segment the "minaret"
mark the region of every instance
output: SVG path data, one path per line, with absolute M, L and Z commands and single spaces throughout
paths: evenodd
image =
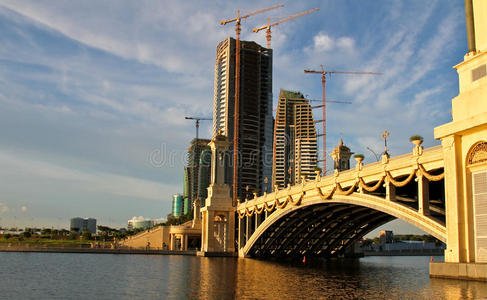
M 339 144 L 333 151 L 330 155 L 333 159 L 334 163 L 334 169 L 340 171 L 344 171 L 350 169 L 350 158 L 353 153 L 354 152 L 351 152 L 349 147 L 345 146 L 342 139 L 340 139 L 340 143 Z

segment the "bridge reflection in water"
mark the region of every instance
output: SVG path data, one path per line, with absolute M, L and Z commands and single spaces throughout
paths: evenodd
M 237 208 L 239 219 L 238 239 L 240 256 L 323 256 L 327 257 L 345 255 L 355 242 L 371 231 L 395 218 L 399 218 L 429 233 L 442 241 L 446 241 L 443 154 L 441 146 L 423 150 L 418 144 L 411 154 L 391 158 L 384 156 L 382 162 L 365 165 L 358 161 L 355 169 L 340 172 L 311 181 L 302 178 L 302 183 L 267 194 L 239 204 Z
M 204 258 L 199 260 L 188 257 L 191 261 L 190 276 L 191 283 L 187 285 L 189 295 L 185 298 L 198 299 L 300 299 L 305 298 L 316 299 L 478 299 L 487 296 L 486 283 L 428 278 L 428 271 L 425 267 L 428 263 L 430 257 L 369 257 L 358 260 L 340 259 L 335 259 L 315 261 L 311 264 L 294 263 L 249 259 L 215 258 Z M 173 286 L 181 284 L 182 277 L 178 279 L 171 285 L 172 275 L 169 279 L 168 286 Z

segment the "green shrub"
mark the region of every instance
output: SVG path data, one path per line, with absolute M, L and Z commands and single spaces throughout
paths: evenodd
M 409 139 L 411 142 L 417 140 L 423 141 L 423 137 L 420 135 L 412 135 Z

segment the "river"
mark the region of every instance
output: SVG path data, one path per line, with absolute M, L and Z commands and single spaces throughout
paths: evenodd
M 33 253 L 11 253 L 1 252 L 0 257 L 1 264 L 0 281 L 0 299 L 7 299 L 476 299 L 487 298 L 487 283 L 444 279 L 430 279 L 428 275 L 428 265 L 429 257 L 368 257 L 357 260 L 332 260 L 327 262 L 301 263 L 289 263 L 248 259 L 220 258 L 204 258 L 188 256 L 132 255 L 97 254 Z M 436 262 L 442 258 L 435 257 Z

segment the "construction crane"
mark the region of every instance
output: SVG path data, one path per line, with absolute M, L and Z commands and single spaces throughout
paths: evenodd
M 275 26 L 277 25 L 291 20 L 317 11 L 319 10 L 319 8 L 315 8 L 298 14 L 292 15 L 272 23 L 270 23 L 270 17 L 268 17 L 268 24 L 257 28 L 252 29 L 252 31 L 256 33 L 262 30 L 266 29 L 267 47 L 269 50 L 271 46 L 271 27 Z
M 322 74 L 322 106 L 321 104 L 323 115 L 323 119 L 320 121 L 323 125 L 323 132 L 318 136 L 322 136 L 323 144 L 323 174 L 326 175 L 326 101 L 326 74 L 345 74 L 368 75 L 380 75 L 384 73 L 370 72 L 360 72 L 338 71 L 329 71 L 325 70 L 323 65 L 321 65 L 321 71 L 311 70 L 304 70 L 304 73 L 311 74 Z
M 254 15 L 258 14 L 274 9 L 279 8 L 284 6 L 283 4 L 279 4 L 274 6 L 266 8 L 260 9 L 251 13 L 246 14 L 242 16 L 240 14 L 240 10 L 237 10 L 237 17 L 230 19 L 221 21 L 221 25 L 225 25 L 232 22 L 236 22 L 235 28 L 236 32 L 235 69 L 235 84 L 234 124 L 234 134 L 233 141 L 234 145 L 233 152 L 233 184 L 232 189 L 233 205 L 236 206 L 237 202 L 237 195 L 238 187 L 237 189 L 238 179 L 238 150 L 239 128 L 239 114 L 240 72 L 240 35 L 241 29 L 240 25 L 242 20 Z
M 199 135 L 199 122 L 202 120 L 212 120 L 212 118 L 195 117 L 185 117 L 185 119 L 190 120 L 195 120 L 196 136 L 196 142 L 198 141 Z

